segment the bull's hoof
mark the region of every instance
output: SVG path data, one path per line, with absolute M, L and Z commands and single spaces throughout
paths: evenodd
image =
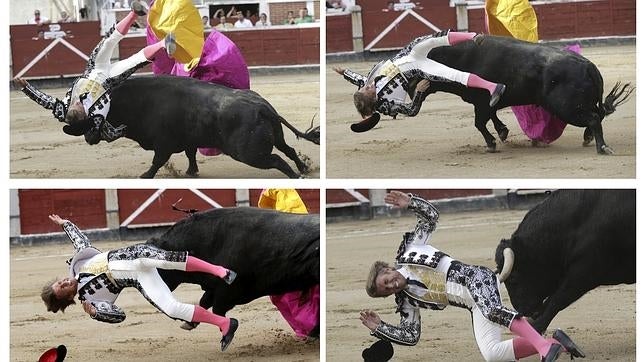
M 599 154 L 607 155 L 611 155 L 615 153 L 609 146 L 605 145 L 603 145 L 598 151 Z
M 493 145 L 487 145 L 486 148 L 486 153 L 495 153 L 499 152 L 496 148 L 496 144 L 491 144 Z
M 226 350 L 232 341 L 234 337 L 234 334 L 238 327 L 238 321 L 234 318 L 230 318 L 230 324 L 228 332 L 222 337 L 221 342 L 221 350 L 224 351 Z
M 198 177 L 198 170 L 190 170 L 189 168 L 186 172 L 186 175 L 187 177 L 196 178 Z
M 582 143 L 583 148 L 584 147 L 586 147 L 590 146 L 593 140 L 593 138 L 589 139 L 584 139 Z
M 185 322 L 181 324 L 180 328 L 189 331 L 195 328 L 199 325 L 199 322 Z
M 509 132 L 508 128 L 504 128 L 498 132 L 498 135 L 501 141 L 504 142 L 506 141 L 508 136 Z
M 149 172 L 146 172 L 141 175 L 140 174 L 140 178 L 146 179 L 150 179 L 154 178 L 155 175 L 153 173 Z

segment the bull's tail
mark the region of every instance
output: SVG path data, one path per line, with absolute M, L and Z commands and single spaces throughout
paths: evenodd
M 612 114 L 616 109 L 620 105 L 627 101 L 630 97 L 635 88 L 629 83 L 622 85 L 621 82 L 617 82 L 616 84 L 609 93 L 606 97 L 604 101 L 601 105 L 603 111 L 605 116 Z
M 278 116 L 281 123 L 285 125 L 288 128 L 296 135 L 298 139 L 301 137 L 309 141 L 318 145 L 320 144 L 320 126 L 313 126 L 313 121 L 316 115 L 314 115 L 311 121 L 311 125 L 305 132 L 301 132 L 289 123 L 282 117 Z

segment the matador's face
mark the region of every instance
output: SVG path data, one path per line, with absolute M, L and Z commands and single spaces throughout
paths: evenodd
M 382 296 L 388 296 L 400 292 L 405 289 L 407 285 L 407 281 L 405 277 L 400 273 L 392 268 L 385 268 L 380 272 L 376 278 L 375 282 L 378 294 Z

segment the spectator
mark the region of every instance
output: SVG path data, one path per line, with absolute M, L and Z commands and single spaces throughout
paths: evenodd
M 255 27 L 266 27 L 271 26 L 271 23 L 267 20 L 267 16 L 265 13 L 261 13 L 259 19 L 255 24 Z
M 60 17 L 58 21 L 58 23 L 67 23 L 74 22 L 74 19 L 70 17 L 68 13 L 65 11 L 61 11 L 60 13 Z
M 294 12 L 292 11 L 288 11 L 287 15 L 287 19 L 284 21 L 284 25 L 292 25 L 296 24 L 296 20 L 294 16 Z
M 311 23 L 315 20 L 312 19 L 314 18 L 309 15 L 308 14 L 308 10 L 305 8 L 303 8 L 299 10 L 299 17 L 295 19 L 295 24 L 310 23 Z
M 34 12 L 34 17 L 30 18 L 26 21 L 27 24 L 44 25 L 49 24 L 50 20 L 49 19 L 45 17 L 40 15 L 40 10 L 36 9 Z
M 329 9 L 337 9 L 343 11 L 346 9 L 346 5 L 344 4 L 342 0 L 332 0 L 326 2 L 326 7 Z
M 237 16 L 238 20 L 234 23 L 234 27 L 237 28 L 249 28 L 253 27 L 253 25 L 251 21 L 245 17 L 244 13 L 241 11 L 237 11 Z
M 208 16 L 204 16 L 206 15 L 202 16 L 202 23 L 205 29 L 211 28 L 211 27 Z
M 227 21 L 227 17 L 222 13 L 219 18 L 219 23 L 215 28 L 219 30 L 223 30 L 233 28 L 233 24 L 228 22 Z

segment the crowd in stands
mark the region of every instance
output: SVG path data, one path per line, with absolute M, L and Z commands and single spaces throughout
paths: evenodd
M 222 9 L 218 9 L 209 20 L 207 16 L 201 17 L 205 28 L 214 28 L 221 30 L 237 28 L 267 27 L 272 25 L 266 14 L 262 13 L 258 15 L 250 10 L 240 11 L 233 6 L 227 13 Z M 294 11 L 288 11 L 282 25 L 291 25 L 307 23 L 311 23 L 315 21 L 313 17 L 309 15 L 307 8 L 301 8 L 298 12 L 298 17 L 295 18 Z

